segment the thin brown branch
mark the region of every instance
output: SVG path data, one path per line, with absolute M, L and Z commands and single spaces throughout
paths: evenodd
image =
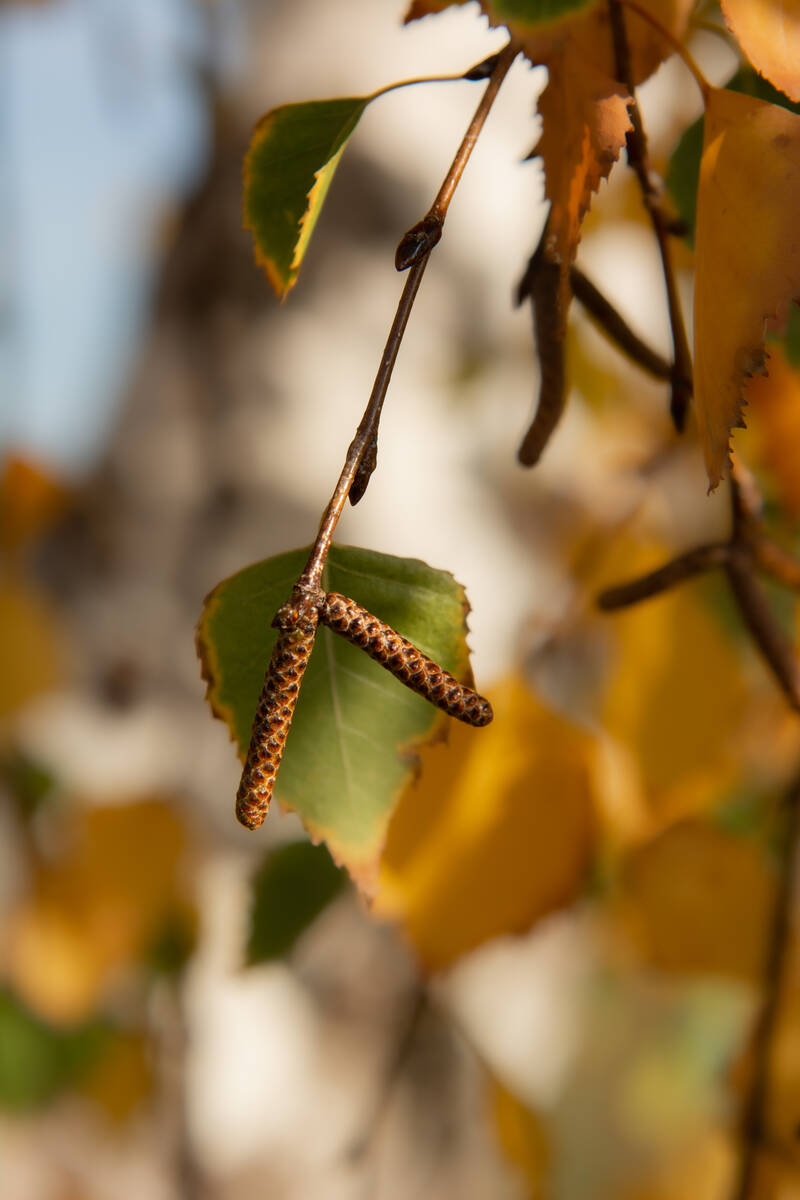
M 793 647 L 781 630 L 771 610 L 766 595 L 753 574 L 753 560 L 750 554 L 732 554 L 725 565 L 727 575 L 739 612 L 759 651 L 793 708 L 800 712 L 800 671 Z
M 627 151 L 629 164 L 636 174 L 645 206 L 648 211 L 659 248 L 666 291 L 674 354 L 674 365 L 672 370 L 670 412 L 676 429 L 680 432 L 684 427 L 692 391 L 692 364 L 670 247 L 666 218 L 661 207 L 661 197 L 654 183 L 650 164 L 647 140 L 634 84 L 629 47 L 622 8 L 622 0 L 608 0 L 611 29 L 618 80 L 627 87 L 632 99 L 629 111 L 632 127 L 627 136 Z
M 800 561 L 788 552 L 770 540 L 763 537 L 753 539 L 752 546 L 753 557 L 756 567 L 763 573 L 771 577 L 781 584 L 793 590 L 800 590 Z
M 440 238 L 443 224 L 454 193 L 504 79 L 519 51 L 519 43 L 512 39 L 497 57 L 485 91 L 444 180 L 427 214 L 403 236 L 397 248 L 395 262 L 397 270 L 404 270 L 433 248 Z
M 796 782 L 787 799 L 787 817 L 768 944 L 766 950 L 762 984 L 763 1001 L 752 1042 L 753 1067 L 750 1085 L 740 1117 L 739 1126 L 742 1150 L 731 1200 L 754 1200 L 758 1156 L 765 1139 L 766 1110 L 770 1083 L 771 1054 L 788 972 L 790 953 L 794 882 L 800 862 L 800 784 Z
M 578 267 L 573 265 L 570 270 L 570 282 L 573 295 L 616 346 L 647 373 L 659 380 L 670 380 L 673 375 L 673 366 L 639 338 L 609 301 Z
M 354 479 L 371 443 L 375 441 L 382 408 L 404 333 L 430 253 L 430 249 L 413 266 L 408 274 L 386 344 L 368 403 L 355 435 L 349 447 L 339 479 L 321 520 L 318 534 L 299 582 L 303 588 L 313 592 L 318 590 L 334 532 Z
M 658 569 L 627 583 L 607 589 L 599 594 L 596 601 L 598 607 L 604 611 L 611 611 L 630 606 L 655 596 L 710 569 L 726 564 L 730 554 L 729 543 L 711 543 L 693 549 L 677 557 Z
M 377 462 L 377 434 L 382 408 L 404 333 L 431 251 L 438 240 L 449 203 L 502 82 L 518 52 L 517 44 L 510 41 L 498 57 L 486 88 L 443 184 L 427 216 L 420 224 L 438 228 L 438 235 L 419 249 L 412 258 L 409 272 L 387 340 L 369 400 L 355 435 L 349 447 L 337 485 L 322 517 L 316 539 L 298 585 L 312 592 L 318 590 L 335 529 L 352 486 L 367 455 Z M 365 492 L 368 481 L 365 471 L 360 471 L 358 497 Z M 413 230 L 400 242 L 402 246 Z

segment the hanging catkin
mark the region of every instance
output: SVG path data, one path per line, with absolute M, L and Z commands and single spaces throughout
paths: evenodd
M 280 633 L 269 663 L 253 723 L 250 743 L 236 799 L 236 815 L 238 820 L 249 829 L 259 828 L 267 815 L 278 769 L 296 704 L 302 679 L 313 647 L 319 613 L 313 599 L 302 596 L 293 598 L 279 609 L 273 624 L 278 626 Z
M 456 719 L 475 726 L 484 726 L 492 720 L 493 715 L 490 703 L 473 690 L 459 682 L 394 630 L 354 601 L 338 593 L 326 593 L 319 612 L 320 621 L 364 651 L 393 674 L 401 682 Z

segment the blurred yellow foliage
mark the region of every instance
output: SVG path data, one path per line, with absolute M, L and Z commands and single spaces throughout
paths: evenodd
M 519 679 L 509 679 L 492 692 L 495 720 L 485 730 L 453 725 L 448 743 L 422 749 L 422 779 L 406 791 L 392 820 L 382 861 L 375 913 L 401 922 L 427 970 L 443 968 L 464 952 L 499 934 L 524 931 L 543 915 L 571 901 L 581 890 L 591 859 L 594 839 L 590 738 L 536 701 Z
M 492 1079 L 490 1083 L 490 1098 L 495 1126 L 503 1152 L 519 1170 L 525 1185 L 525 1200 L 538 1200 L 545 1195 L 544 1189 L 548 1157 L 548 1145 L 546 1131 L 538 1116 L 496 1080 Z
M 737 737 L 747 715 L 748 695 L 737 647 L 690 583 L 610 617 L 618 648 L 602 711 L 603 728 L 628 755 L 630 768 L 638 777 L 650 826 L 648 833 L 681 816 L 710 807 L 739 776 Z
M 8 716 L 38 694 L 56 686 L 61 679 L 63 648 L 54 613 L 39 593 L 15 575 L 0 573 L 0 710 L 0 718 Z
M 144 956 L 164 921 L 177 909 L 186 907 L 188 881 L 182 873 L 186 851 L 185 830 L 173 808 L 163 801 L 155 799 L 122 806 L 90 809 L 73 808 L 65 818 L 54 856 L 37 862 L 31 895 L 11 914 L 7 926 L 7 972 L 16 991 L 31 1008 L 49 1021 L 71 1023 L 91 1015 L 112 981 Z
M 90 1099 L 115 1123 L 123 1123 L 138 1109 L 151 1093 L 153 1085 L 153 1070 L 151 1060 L 151 1050 L 144 1035 L 132 1032 L 127 1034 L 115 1034 L 80 1085 L 81 1092 Z
M 719 974 L 757 981 L 761 977 L 775 892 L 775 873 L 764 846 L 754 839 L 732 834 L 701 821 L 687 821 L 677 824 L 631 854 L 622 871 L 616 914 L 637 943 L 644 961 L 664 971 L 703 975 Z
M 796 518 L 800 513 L 800 473 L 797 468 L 800 457 L 800 373 L 788 361 L 783 347 L 779 344 L 771 344 L 767 366 L 768 374 L 756 376 L 748 382 L 746 393 L 748 408 L 747 452 L 749 460 L 761 465 L 769 472 L 777 489 L 779 499 L 788 518 Z

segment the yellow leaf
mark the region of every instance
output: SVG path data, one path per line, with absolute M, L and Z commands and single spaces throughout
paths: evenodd
M 466 951 L 495 936 L 527 930 L 539 917 L 573 900 L 583 884 L 593 845 L 590 739 L 536 702 L 521 682 L 513 679 L 492 693 L 495 716 L 492 724 L 481 731 L 462 726 L 451 728 L 449 744 L 423 749 L 421 781 L 407 790 L 391 823 L 382 862 L 375 913 L 401 922 L 426 969 L 442 969 Z
M 495 1125 L 502 1148 L 507 1157 L 519 1170 L 526 1185 L 525 1196 L 530 1200 L 539 1200 L 543 1197 L 549 1151 L 546 1133 L 542 1123 L 535 1113 L 495 1080 L 490 1081 L 490 1095 Z
M 69 491 L 45 469 L 25 459 L 12 456 L 7 458 L 0 469 L 0 550 L 13 553 L 32 540 L 62 515 L 69 502 Z
M 184 827 L 172 808 L 161 801 L 154 800 L 123 806 L 72 811 L 61 833 L 58 853 L 38 864 L 31 895 L 10 915 L 7 938 L 7 967 L 12 983 L 25 1002 L 39 1014 L 52 1021 L 73 1022 L 89 1014 L 117 971 L 145 955 L 165 918 L 177 908 L 186 908 L 185 885 L 181 874 L 186 852 Z
M 738 775 L 737 737 L 747 715 L 747 690 L 736 646 L 699 595 L 695 584 L 691 583 L 607 618 L 612 624 L 618 647 L 614 671 L 605 699 L 602 724 L 613 739 L 628 751 L 639 777 L 652 830 L 677 817 L 711 805 Z
M 741 424 L 742 392 L 746 378 L 762 369 L 764 340 L 769 322 L 780 321 L 788 301 L 800 291 L 800 230 L 796 216 L 800 207 L 800 117 L 786 109 L 752 97 L 720 89 L 711 89 L 707 104 L 697 209 L 695 311 L 695 387 L 696 409 L 711 487 L 716 487 L 728 463 L 730 428 Z
M 97 1104 L 113 1123 L 122 1123 L 138 1111 L 149 1096 L 153 1089 L 152 1049 L 143 1035 L 138 1033 L 121 1034 L 117 1033 L 103 1050 L 87 1076 L 80 1082 L 80 1091 Z
M 727 23 L 737 39 L 742 49 L 760 74 L 764 76 L 776 87 L 795 101 L 800 101 L 800 4 L 795 0 L 721 0 L 722 9 Z
M 747 386 L 746 397 L 750 415 L 748 419 L 749 432 L 756 437 L 752 455 L 748 453 L 748 460 L 760 463 L 770 472 L 777 487 L 781 503 L 788 516 L 794 518 L 800 516 L 800 411 L 800 372 L 791 366 L 781 344 L 770 346 L 767 375 L 753 378 Z
M 55 615 L 40 594 L 15 577 L 0 575 L 0 707 L 0 717 L 7 716 L 38 694 L 55 686 L 60 678 L 63 652 L 60 635 L 55 623 Z
M 705 822 L 685 821 L 669 829 L 659 837 L 632 854 L 623 872 L 617 913 L 639 947 L 645 960 L 663 971 L 687 974 L 724 975 L 756 981 L 762 972 L 775 891 L 775 877 L 764 848 L 756 840 L 729 834 Z

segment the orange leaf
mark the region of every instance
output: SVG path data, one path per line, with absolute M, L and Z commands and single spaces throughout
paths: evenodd
M 739 42 L 742 49 L 758 71 L 794 101 L 800 101 L 800 8 L 797 0 L 720 0 L 725 20 Z
M 770 345 L 768 364 L 768 375 L 754 378 L 746 388 L 746 398 L 755 419 L 750 423 L 756 436 L 755 459 L 763 464 L 772 475 L 782 504 L 790 518 L 800 517 L 800 474 L 797 469 L 800 458 L 800 372 L 790 365 L 781 344 Z
M 12 552 L 31 542 L 61 516 L 68 505 L 70 497 L 68 490 L 42 467 L 20 457 L 8 456 L 0 466 L 0 551 Z
M 374 908 L 378 915 L 402 921 L 424 965 L 432 971 L 448 965 L 460 955 L 494 936 L 527 930 L 537 919 L 572 900 L 583 884 L 594 842 L 589 738 L 539 704 L 519 681 L 513 680 L 492 692 L 495 721 L 482 731 L 459 726 L 450 730 L 449 744 L 422 749 L 422 781 L 407 790 L 392 821 L 382 861 L 379 891 Z
M 796 216 L 800 207 L 800 115 L 752 97 L 720 89 L 711 89 L 707 104 L 697 211 L 695 309 L 695 386 L 696 408 L 711 488 L 716 488 L 729 461 L 730 428 L 742 424 L 742 396 L 745 380 L 763 367 L 763 344 L 769 322 L 781 321 L 787 302 L 800 291 L 800 233 Z
M 550 224 L 552 243 L 561 266 L 563 282 L 576 253 L 582 220 L 589 208 L 592 196 L 616 162 L 631 124 L 628 112 L 629 99 L 624 88 L 610 77 L 581 61 L 576 51 L 568 43 L 563 52 L 549 61 L 549 81 L 538 102 L 544 130 L 535 151 L 542 157 L 545 173 L 545 194 L 551 203 Z

